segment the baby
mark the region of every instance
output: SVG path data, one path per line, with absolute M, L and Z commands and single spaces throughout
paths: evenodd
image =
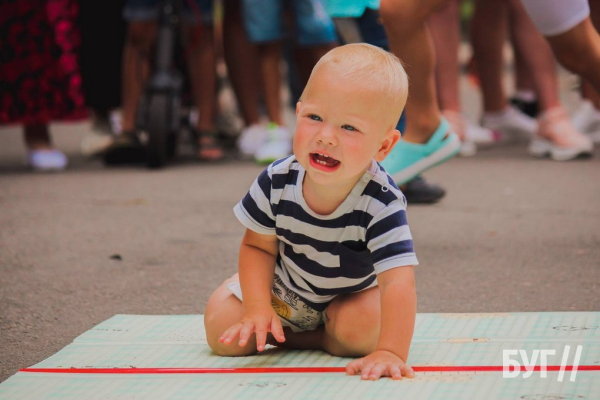
M 263 171 L 234 210 L 236 216 L 247 229 L 241 243 L 238 274 L 225 281 L 210 297 L 205 312 L 205 324 L 208 343 L 215 353 L 225 356 L 243 356 L 263 351 L 266 344 L 295 349 L 320 349 L 337 356 L 358 357 L 346 366 L 347 375 L 361 374 L 362 379 L 376 380 L 383 376 L 399 379 L 414 376 L 413 370 L 406 364 L 415 323 L 416 303 L 414 268 L 418 263 L 406 217 L 406 199 L 380 164 L 401 136 L 395 127 L 406 102 L 408 90 L 407 76 L 399 60 L 388 52 L 367 44 L 351 44 L 330 50 L 315 66 L 296 109 L 297 122 L 293 145 L 294 155 L 274 162 Z

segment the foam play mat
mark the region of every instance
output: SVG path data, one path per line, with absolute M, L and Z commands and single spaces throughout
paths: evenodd
M 44 361 L 20 371 L 0 385 L 0 399 L 279 399 L 527 399 L 531 400 L 600 399 L 600 312 L 559 312 L 553 313 L 451 314 L 418 314 L 409 360 L 416 373 L 415 379 L 363 381 L 357 376 L 346 376 L 343 369 L 350 359 L 334 357 L 319 351 L 294 351 L 271 348 L 259 355 L 239 358 L 220 357 L 212 354 L 206 342 L 202 316 L 162 316 L 116 315 L 77 337 L 74 342 Z

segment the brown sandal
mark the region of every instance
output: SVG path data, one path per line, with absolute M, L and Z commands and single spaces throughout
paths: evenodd
M 198 146 L 198 158 L 203 161 L 207 161 L 212 162 L 219 161 L 223 159 L 225 155 L 223 149 L 219 143 L 219 140 L 215 131 L 196 131 L 197 142 Z

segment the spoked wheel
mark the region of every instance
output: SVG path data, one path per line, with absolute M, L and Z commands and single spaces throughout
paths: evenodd
M 170 140 L 172 140 L 171 123 L 171 115 L 173 111 L 172 103 L 168 94 L 160 93 L 156 93 L 150 99 L 147 118 L 147 132 L 148 136 L 147 147 L 147 166 L 150 168 L 160 168 L 164 166 L 172 152 Z

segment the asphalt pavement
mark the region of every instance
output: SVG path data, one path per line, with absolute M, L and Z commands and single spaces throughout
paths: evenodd
M 71 343 L 76 336 L 115 314 L 201 314 L 211 291 L 237 270 L 238 247 L 244 230 L 231 211 L 263 168 L 234 158 L 219 164 L 197 163 L 188 149 L 164 170 L 150 171 L 141 166 L 105 168 L 99 160 L 89 160 L 79 154 L 79 143 L 90 123 L 52 125 L 57 145 L 70 155 L 71 165 L 65 173 L 44 174 L 31 172 L 23 165 L 24 151 L 18 127 L 0 129 L 0 312 L 0 382 L 6 379 L 19 369 L 33 365 Z M 425 174 L 426 178 L 447 188 L 448 196 L 436 205 L 409 205 L 408 214 L 420 264 L 417 268 L 418 312 L 596 311 L 600 311 L 600 150 L 596 150 L 594 158 L 561 163 L 530 158 L 524 142 L 490 148 L 470 158 L 457 158 Z

